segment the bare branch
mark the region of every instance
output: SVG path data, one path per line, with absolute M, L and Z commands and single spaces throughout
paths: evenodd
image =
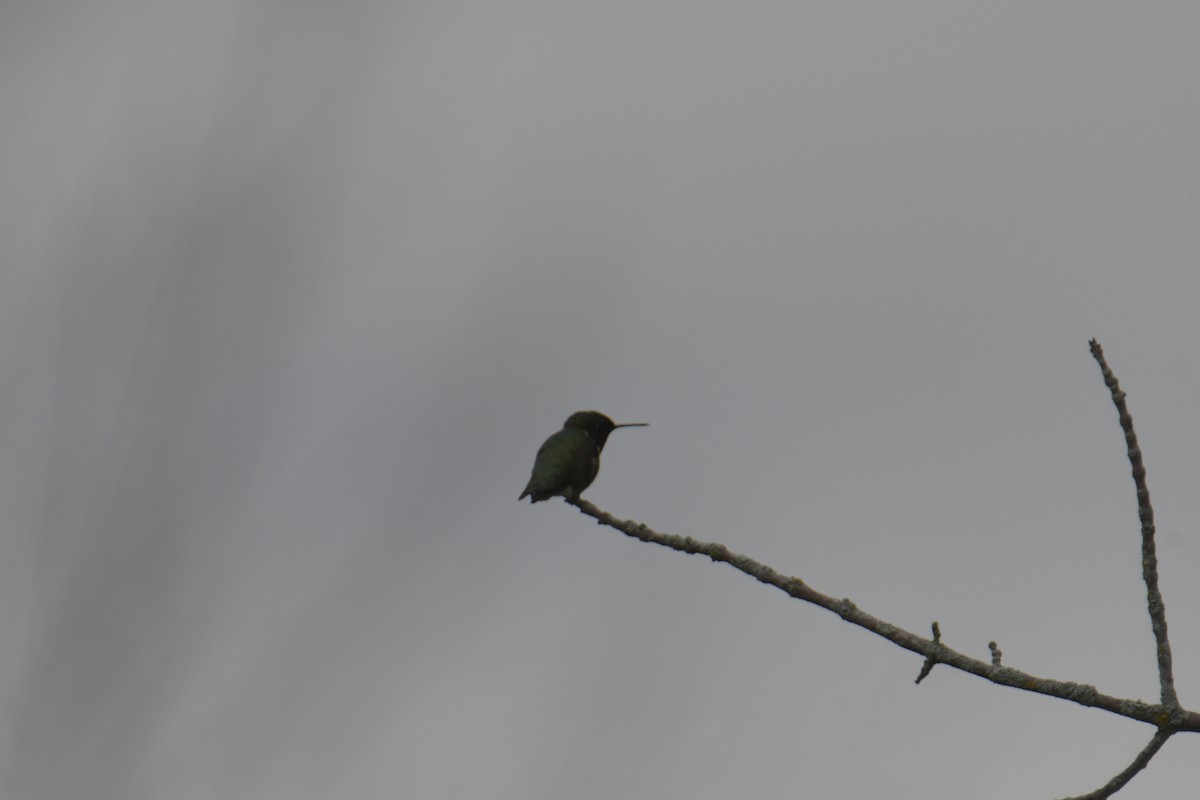
M 1067 700 L 1156 726 L 1156 733 L 1134 761 L 1102 787 L 1090 793 L 1066 800 L 1106 800 L 1122 788 L 1145 767 L 1171 736 L 1180 731 L 1200 732 L 1200 713 L 1182 708 L 1178 700 L 1174 680 L 1164 603 L 1158 582 L 1154 516 L 1146 481 L 1146 471 L 1124 393 L 1106 361 L 1098 341 L 1092 339 L 1089 344 L 1117 408 L 1135 484 L 1142 538 L 1142 571 L 1147 590 L 1147 602 L 1155 640 L 1162 702 L 1155 704 L 1103 694 L 1090 685 L 1037 677 L 1002 664 L 1002 653 L 996 641 L 989 641 L 990 663 L 964 655 L 942 644 L 939 622 L 932 622 L 932 639 L 926 639 L 862 611 L 850 599 L 837 599 L 817 591 L 799 578 L 784 575 L 746 556 L 734 553 L 724 545 L 656 531 L 632 520 L 620 520 L 579 497 L 563 498 L 585 514 L 636 539 L 686 553 L 706 556 L 716 562 L 723 562 L 761 582 L 776 587 L 792 597 L 815 605 L 925 658 L 915 683 L 921 683 L 938 663 L 981 677 L 996 684 Z
M 1138 773 L 1144 769 L 1152 758 L 1175 731 L 1168 729 L 1160 728 L 1155 734 L 1147 745 L 1135 758 L 1132 763 L 1103 786 L 1087 794 L 1068 798 L 1062 800 L 1106 800 L 1122 788 Z
M 1107 364 L 1099 342 L 1093 338 L 1089 343 L 1092 354 L 1101 368 L 1104 381 L 1111 393 L 1127 443 L 1127 451 L 1135 484 L 1142 538 L 1142 571 L 1147 590 L 1148 609 L 1155 638 L 1162 704 L 1177 707 L 1179 703 L 1174 683 L 1171 650 L 1168 635 L 1164 601 L 1158 585 L 1154 516 L 1146 480 L 1146 471 L 1126 400 L 1126 394 L 1120 387 L 1116 377 Z
M 658 532 L 641 523 L 619 519 L 581 498 L 563 498 L 586 515 L 633 538 L 685 553 L 703 555 L 717 562 L 723 562 L 763 583 L 776 587 L 792 597 L 817 605 L 907 650 L 998 684 L 1071 701 L 1084 706 L 1100 709 L 1162 728 L 1178 731 L 1200 732 L 1200 713 L 1173 706 L 1154 704 L 1102 694 L 1093 686 L 1071 682 L 1040 678 L 1009 667 L 998 666 L 967 656 L 931 639 L 926 639 L 862 611 L 850 599 L 837 599 L 817 591 L 799 578 L 784 575 L 746 556 L 731 552 L 726 546 L 677 535 Z

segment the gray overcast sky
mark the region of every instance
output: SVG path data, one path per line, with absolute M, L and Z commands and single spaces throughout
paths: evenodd
M 589 498 L 616 515 L 725 544 L 919 633 L 937 618 L 950 645 L 983 658 L 996 638 L 1009 665 L 1129 697 L 1157 698 L 1152 642 L 1143 598 L 1135 501 L 1116 416 L 1086 344 L 1098 336 L 1128 393 L 1148 461 L 1182 701 L 1200 704 L 1200 501 L 1197 497 L 1200 303 L 1200 4 L 1181 3 L 513 2 L 13 2 L 0 9 L 0 631 L 0 796 L 20 800 L 493 798 L 523 800 L 748 796 L 1050 798 L 1092 790 L 1126 764 L 1152 734 L 1145 726 L 939 669 L 915 688 L 920 659 L 723 567 L 628 540 L 560 503 L 517 504 L 538 444 L 573 410 L 592 408 L 651 427 L 614 433 Z M 1193 798 L 1200 741 L 1178 736 L 1121 798 Z

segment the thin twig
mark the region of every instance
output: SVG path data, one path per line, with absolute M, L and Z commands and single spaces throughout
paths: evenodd
M 915 681 L 916 684 L 920 684 L 932 671 L 937 662 L 931 654 L 926 659 Z M 935 648 L 940 646 L 941 638 L 940 624 L 934 620 L 931 625 L 932 643 Z
M 1174 683 L 1171 650 L 1168 633 L 1164 601 L 1158 585 L 1154 516 L 1146 480 L 1146 471 L 1134 429 L 1132 417 L 1127 407 L 1125 394 L 1107 363 L 1099 342 L 1093 338 L 1089 343 L 1092 354 L 1101 368 L 1104 381 L 1111 393 L 1127 443 L 1127 451 L 1135 483 L 1142 540 L 1142 571 L 1147 590 L 1148 609 L 1155 638 L 1162 704 L 1177 707 L 1179 703 Z
M 714 561 L 725 563 L 763 583 L 776 587 L 794 598 L 815 604 L 838 615 L 846 621 L 870 631 L 909 651 L 995 683 L 1066 700 L 1088 707 L 1096 708 L 1159 727 L 1164 727 L 1179 731 L 1200 732 L 1200 713 L 1173 706 L 1154 704 L 1102 694 L 1091 685 L 1040 678 L 1010 667 L 998 666 L 969 657 L 938 642 L 921 637 L 862 611 L 850 599 L 837 599 L 817 591 L 799 578 L 784 575 L 746 556 L 731 552 L 726 546 L 677 535 L 658 532 L 641 523 L 619 519 L 581 498 L 563 498 L 569 503 L 601 524 L 614 528 L 631 537 L 681 552 L 706 556 Z
M 1158 751 L 1175 732 L 1170 729 L 1159 728 L 1145 748 L 1136 756 L 1133 762 L 1103 786 L 1087 794 L 1068 798 L 1062 800 L 1106 800 L 1122 788 L 1138 773 L 1143 770 Z

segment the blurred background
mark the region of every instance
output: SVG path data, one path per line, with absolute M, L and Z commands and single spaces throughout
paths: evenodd
M 474 2 L 12 1 L 0 16 L 0 796 L 32 800 L 728 797 L 1056 797 L 1094 790 L 1127 764 L 1153 733 L 1147 726 L 940 669 L 917 688 L 919 658 L 722 566 L 631 541 L 560 503 L 517 504 L 538 446 L 575 409 L 651 426 L 613 434 L 589 499 L 616 515 L 728 546 L 923 635 L 936 618 L 949 645 L 984 659 L 994 638 L 1012 667 L 1153 701 L 1159 693 L 1141 575 L 1135 497 L 1115 412 L 1086 344 L 1098 336 L 1128 395 L 1148 464 L 1181 700 L 1200 704 L 1199 428 L 1200 246 L 1200 5 L 1084 3 Z M 1199 743 L 1180 735 L 1120 797 L 1191 797 Z

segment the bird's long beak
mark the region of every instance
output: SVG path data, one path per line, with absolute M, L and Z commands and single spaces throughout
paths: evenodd
M 614 425 L 614 428 L 631 427 L 643 427 L 648 426 L 648 423 L 626 423 L 622 424 L 618 424 Z

